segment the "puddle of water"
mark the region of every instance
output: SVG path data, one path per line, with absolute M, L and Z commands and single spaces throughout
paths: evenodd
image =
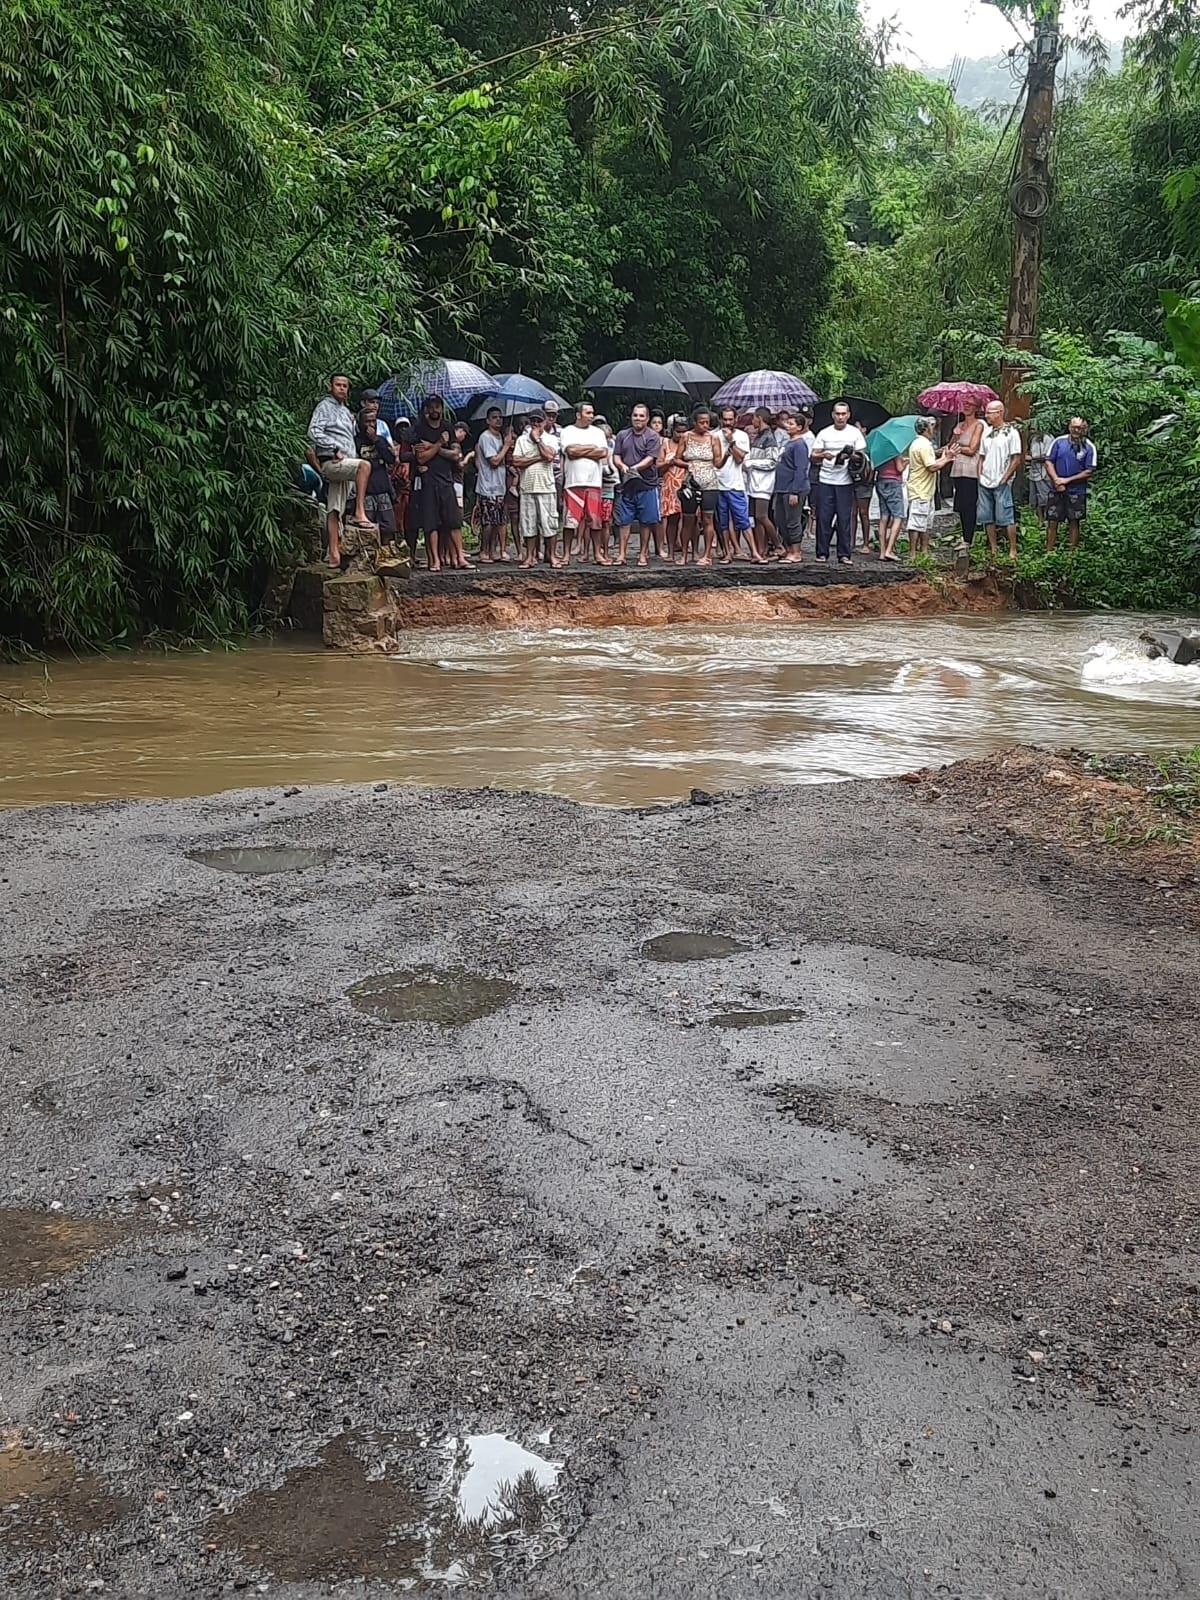
M 83 1264 L 97 1253 L 112 1248 L 134 1231 L 129 1223 L 110 1218 L 68 1216 L 62 1213 L 10 1208 L 0 1210 L 0 1291 L 33 1287 L 49 1278 L 61 1277 Z
M 516 1516 L 521 1495 L 532 1494 L 536 1499 L 554 1489 L 563 1463 L 546 1461 L 502 1433 L 467 1436 L 465 1443 L 469 1466 L 457 1489 L 459 1515 L 464 1521 L 479 1523 L 488 1528 Z
M 188 851 L 188 858 L 216 870 L 242 874 L 263 874 L 301 871 L 325 865 L 336 853 L 331 849 L 282 846 L 265 846 L 261 847 L 235 847 Z
M 808 1013 L 798 1008 L 766 1008 L 760 1009 L 730 1010 L 713 1015 L 709 1020 L 710 1026 L 721 1028 L 741 1029 L 779 1025 L 804 1019 Z
M 50 1549 L 68 1535 L 91 1534 L 109 1526 L 133 1509 L 131 1502 L 113 1494 L 99 1477 L 79 1464 L 69 1452 L 40 1448 L 13 1434 L 0 1438 L 0 1545 L 18 1549 Z
M 679 931 L 674 931 L 643 941 L 640 954 L 647 959 L 665 962 L 681 962 L 722 959 L 747 950 L 748 946 L 726 935 Z
M 456 1027 L 494 1013 L 506 1006 L 518 992 L 517 986 L 508 980 L 483 976 L 458 969 L 417 968 L 372 976 L 353 985 L 347 992 L 354 1008 L 387 1021 Z
M 501 1434 L 479 1435 L 422 1448 L 381 1437 L 347 1434 L 330 1441 L 315 1464 L 291 1472 L 278 1489 L 256 1491 L 206 1529 L 211 1541 L 285 1580 L 383 1579 L 408 1586 L 436 1582 L 452 1585 L 482 1580 L 513 1566 L 528 1568 L 567 1543 L 554 1496 L 563 1463 L 546 1460 Z

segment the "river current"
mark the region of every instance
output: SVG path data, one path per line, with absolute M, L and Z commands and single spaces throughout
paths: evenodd
M 1144 615 L 1008 615 L 654 628 L 414 631 L 399 657 L 351 657 L 282 635 L 238 651 L 130 654 L 0 667 L 0 805 L 197 794 L 250 786 L 373 781 L 538 789 L 593 803 L 633 804 L 674 799 L 696 786 L 712 790 L 886 775 L 997 750 L 1018 742 L 1107 750 L 1156 749 L 1200 743 L 1200 668 L 1146 660 L 1133 647 Z

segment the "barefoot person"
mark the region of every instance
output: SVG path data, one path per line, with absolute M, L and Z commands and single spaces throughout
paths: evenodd
M 989 552 L 994 557 L 997 552 L 997 531 L 1001 526 L 1007 533 L 1010 559 L 1015 562 L 1017 555 L 1017 533 L 1013 489 L 1013 481 L 1022 461 L 1022 447 L 1018 429 L 1007 423 L 1004 404 L 997 400 L 988 404 L 985 411 L 985 424 L 981 438 L 978 507 L 978 518 L 985 526 Z
M 959 554 L 968 552 L 972 546 L 977 526 L 980 459 L 980 446 L 984 425 L 974 401 L 968 401 L 964 406 L 962 417 L 953 430 L 950 447 L 951 458 L 951 483 L 955 508 L 960 524 Z
M 356 418 L 348 406 L 349 378 L 335 373 L 329 380 L 329 392 L 315 407 L 310 420 L 308 436 L 318 460 L 318 469 L 327 486 L 327 562 L 332 567 L 340 567 L 340 533 L 351 484 L 356 488 L 356 509 L 352 525 L 375 531 L 365 512 L 368 484 L 373 462 L 359 458 L 356 445 Z
M 734 407 L 726 407 L 721 410 L 720 420 L 724 457 L 718 471 L 718 486 L 719 494 L 717 526 L 723 545 L 722 564 L 727 564 L 740 556 L 741 539 L 745 537 L 750 550 L 751 560 L 757 562 L 761 560 L 754 543 L 746 485 L 744 464 L 750 450 L 749 435 L 737 425 L 737 413 Z
M 802 550 L 805 508 L 810 486 L 810 436 L 805 415 L 789 413 L 784 421 L 788 440 L 781 451 L 775 473 L 774 522 L 783 539 L 785 550 L 783 561 L 794 564 L 803 561 Z
M 476 494 L 474 517 L 479 540 L 479 560 L 484 563 L 507 560 L 506 466 L 515 441 L 511 429 L 504 431 L 501 407 L 491 405 L 486 414 L 486 425 L 476 447 Z
M 602 518 L 602 489 L 605 465 L 609 460 L 609 444 L 603 429 L 595 424 L 595 407 L 586 401 L 576 407 L 576 423 L 561 430 L 559 441 L 564 458 L 564 563 L 569 564 L 575 530 L 579 531 L 581 552 L 592 548 L 593 558 L 599 565 L 610 565 L 609 559 L 600 542 Z
M 681 525 L 682 515 L 679 492 L 689 472 L 682 456 L 683 441 L 687 433 L 687 418 L 675 415 L 671 420 L 669 435 L 664 445 L 659 468 L 662 527 L 664 531 L 666 560 L 682 566 L 684 562 Z
M 683 437 L 681 454 L 690 474 L 679 494 L 683 511 L 683 551 L 700 550 L 700 530 L 704 531 L 704 549 L 695 562 L 699 566 L 711 566 L 716 538 L 716 519 L 719 502 L 718 472 L 725 459 L 723 438 L 712 431 L 712 416 L 708 407 L 699 404 L 692 413 L 692 427 Z
M 618 562 L 626 565 L 631 524 L 636 522 L 641 528 L 638 566 L 646 566 L 651 537 L 658 557 L 662 554 L 660 542 L 661 507 L 659 481 L 659 463 L 663 445 L 661 435 L 650 427 L 649 411 L 645 404 L 639 403 L 632 409 L 631 426 L 617 433 L 614 446 L 614 461 L 622 479 L 615 510 L 618 545 Z
M 461 539 L 461 515 L 455 488 L 454 468 L 461 458 L 461 451 L 445 413 L 443 399 L 433 394 L 423 402 L 419 419 L 413 432 L 413 448 L 421 479 L 417 524 L 425 532 L 429 571 L 440 571 L 443 564 L 469 571 L 473 565 L 466 558 Z
M 763 407 L 755 412 L 750 429 L 750 450 L 745 463 L 746 482 L 753 525 L 752 541 L 760 559 L 775 554 L 781 540 L 771 516 L 778 464 L 784 445 L 780 443 L 773 415 Z
M 898 454 L 880 465 L 876 474 L 876 488 L 880 512 L 879 524 L 880 556 L 882 561 L 896 562 L 899 558 L 896 552 L 897 544 L 905 529 L 905 479 L 908 463 L 906 454 Z
M 543 548 L 545 560 L 555 569 L 562 564 L 555 551 L 558 532 L 557 501 L 554 468 L 559 452 L 559 430 L 548 428 L 543 412 L 534 412 L 530 418 L 529 425 L 515 445 L 512 454 L 513 465 L 520 478 L 520 528 L 524 549 L 520 567 L 528 569 L 535 565 L 539 557 L 539 543 Z

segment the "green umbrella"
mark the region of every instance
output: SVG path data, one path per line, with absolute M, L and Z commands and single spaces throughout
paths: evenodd
M 905 452 L 916 436 L 916 424 L 919 418 L 913 414 L 893 418 L 870 432 L 867 436 L 867 454 L 873 465 L 878 466 Z

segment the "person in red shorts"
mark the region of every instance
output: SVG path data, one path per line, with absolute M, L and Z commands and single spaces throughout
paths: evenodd
M 602 491 L 604 468 L 609 459 L 609 446 L 605 433 L 594 421 L 594 406 L 584 401 L 576 408 L 576 423 L 562 430 L 561 445 L 564 462 L 564 562 L 569 563 L 575 531 L 579 531 L 581 552 L 595 541 L 594 558 L 599 564 L 609 565 L 609 558 L 598 538 L 602 522 Z

